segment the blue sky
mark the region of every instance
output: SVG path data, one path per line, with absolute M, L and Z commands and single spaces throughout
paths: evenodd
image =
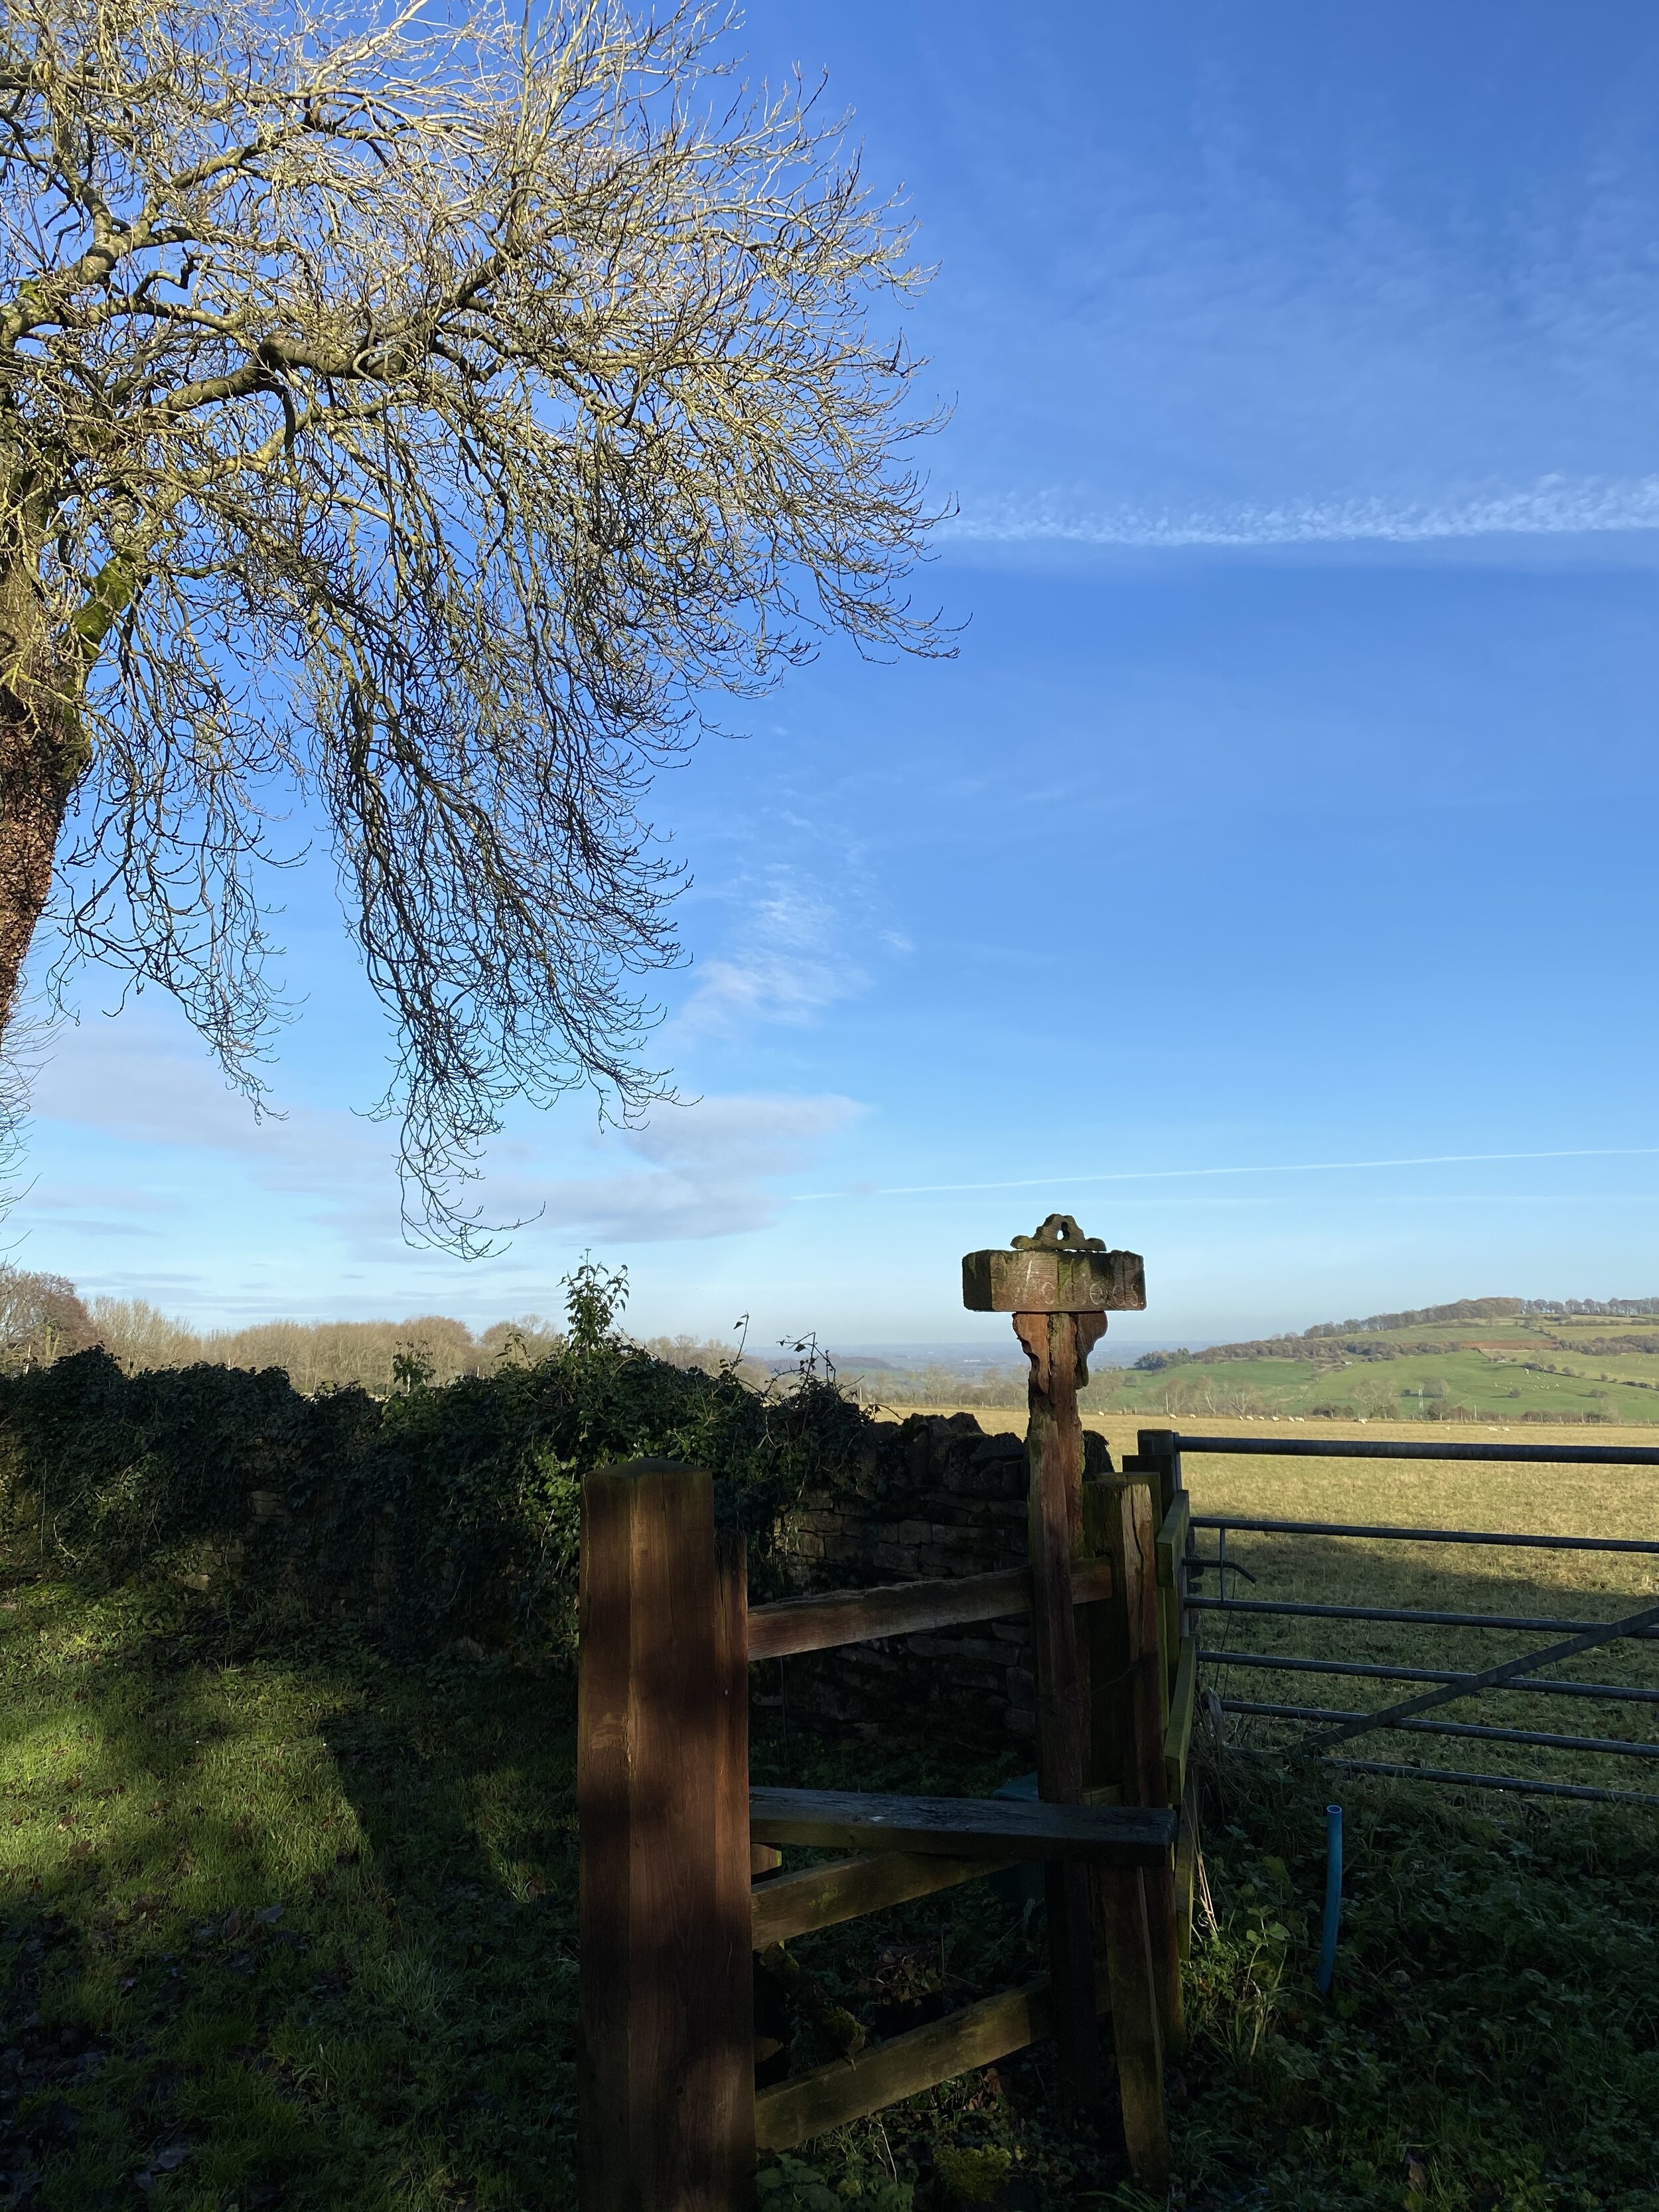
M 471 1265 L 402 1245 L 385 1132 L 361 1117 L 383 1081 L 387 1042 L 341 933 L 325 868 L 284 883 L 283 972 L 303 1011 L 281 1040 L 274 1093 L 287 1118 L 257 1125 L 154 995 L 110 1020 L 95 976 L 40 1070 L 15 1256 L 210 1322 L 261 1316 L 556 1310 L 558 1279 L 584 1248 L 630 1269 L 636 1328 L 722 1333 L 744 1311 L 760 1342 L 814 1327 L 832 1341 L 1003 1340 L 1002 1323 L 960 1313 L 957 1258 L 1061 1208 L 1146 1256 L 1151 1307 L 1125 1336 L 1212 1338 L 1481 1292 L 1606 1296 L 1659 1291 L 1653 874 L 1659 642 L 1659 16 L 1636 5 L 1043 6 L 757 3 L 742 38 L 756 75 L 798 60 L 853 109 L 871 183 L 905 188 L 936 282 L 908 324 L 954 417 L 928 455 L 935 488 L 958 502 L 925 586 L 963 631 L 955 661 L 874 668 L 834 650 L 659 783 L 654 811 L 696 877 L 681 914 L 692 964 L 665 987 L 663 1047 L 690 1100 L 631 1138 L 601 1138 L 580 1101 L 516 1119 L 493 1156 L 487 1204 L 541 1216 L 496 1257 Z

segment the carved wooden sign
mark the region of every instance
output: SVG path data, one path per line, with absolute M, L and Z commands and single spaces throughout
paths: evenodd
M 963 1260 L 963 1305 L 970 1310 L 1017 1313 L 1090 1313 L 1143 1310 L 1146 1304 L 1143 1258 L 1135 1253 L 1106 1249 L 1101 1238 L 1085 1238 L 1073 1217 L 1057 1213 L 1049 1215 L 1031 1237 L 1015 1237 L 1011 1249 L 994 1249 L 967 1254 Z

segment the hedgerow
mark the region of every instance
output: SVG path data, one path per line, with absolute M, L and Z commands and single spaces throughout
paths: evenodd
M 779 1520 L 808 1480 L 855 1463 L 865 1448 L 870 1417 L 830 1379 L 811 1369 L 787 1382 L 757 1389 L 733 1369 L 679 1368 L 625 1342 L 616 1331 L 623 1280 L 588 1266 L 570 1279 L 570 1330 L 550 1355 L 434 1387 L 410 1362 L 402 1393 L 381 1401 L 355 1386 L 302 1395 L 279 1368 L 254 1372 L 206 1364 L 128 1374 L 97 1348 L 0 1382 L 0 1500 L 11 1540 L 33 1543 L 44 1569 L 104 1587 L 149 1576 L 241 1591 L 276 1612 L 351 1619 L 425 1644 L 466 1637 L 520 1648 L 567 1648 L 574 1631 L 580 1479 L 595 1466 L 653 1455 L 710 1469 L 721 1514 L 748 1531 L 752 1583 L 765 1595 Z

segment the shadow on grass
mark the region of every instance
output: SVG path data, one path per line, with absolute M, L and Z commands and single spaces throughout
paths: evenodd
M 173 1605 L 123 1596 L 92 1603 L 59 1589 L 20 1587 L 6 1596 L 0 1714 L 0 1937 L 7 1977 L 0 2027 L 0 2204 L 45 2211 L 144 2203 L 163 2208 L 563 2206 L 573 2197 L 575 1856 L 569 1686 L 491 1668 L 395 1668 L 343 1644 L 297 1658 L 245 1645 L 227 1662 L 225 1637 Z
M 8 1978 L 0 2022 L 0 2204 L 45 2212 L 147 2203 L 178 2212 L 254 2212 L 254 2208 L 562 2208 L 573 2202 L 576 1865 L 569 1681 L 494 1667 L 399 1667 L 344 1644 L 264 1648 L 178 1601 L 19 1586 L 0 1598 L 0 1934 Z M 1216 1782 L 1208 1843 L 1219 1924 L 1197 1946 L 1189 1987 L 1198 2040 L 1170 2080 L 1188 2206 L 1504 2208 L 1504 2212 L 1659 2212 L 1658 1880 L 1650 1823 L 1349 1782 L 1350 1880 L 1338 1995 L 1324 2006 L 1311 1993 L 1327 1782 L 1313 1772 L 1268 1769 Z M 1042 2052 L 939 2089 L 811 2147 L 812 2171 L 867 2191 L 885 2173 L 931 2188 L 942 2148 L 1007 2155 L 1011 2209 L 1109 2201 L 1121 2172 L 1109 2139 L 1073 2124 Z M 881 2036 L 1038 1967 L 1042 1935 L 977 1886 L 800 1945 L 823 1996 Z M 911 1741 L 797 1735 L 785 1767 L 773 1742 L 757 1741 L 755 1771 L 807 1784 L 979 1790 L 1020 1759 L 975 1765 L 913 1712 Z M 1434 1571 L 1395 1554 L 1382 1601 L 1568 1613 L 1612 1613 L 1625 1601 L 1619 1585 L 1568 1594 L 1554 1580 Z M 1352 1546 L 1297 1548 L 1297 1577 L 1359 1573 Z

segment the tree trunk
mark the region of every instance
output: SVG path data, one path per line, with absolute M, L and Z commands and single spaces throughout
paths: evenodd
M 84 741 L 71 715 L 47 718 L 8 688 L 0 686 L 0 1037 L 10 1027 L 30 943 L 50 892 L 57 842 L 70 797 L 88 763 Z

